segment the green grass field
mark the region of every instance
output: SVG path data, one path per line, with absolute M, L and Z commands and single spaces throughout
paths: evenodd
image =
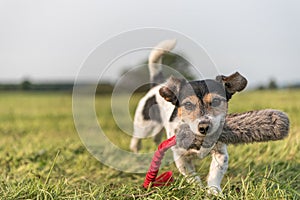
M 167 187 L 147 191 L 141 188 L 145 174 L 130 174 L 118 171 L 103 165 L 90 154 L 83 145 L 75 129 L 72 113 L 72 94 L 54 93 L 18 93 L 0 92 L 0 101 L 0 199 L 134 199 L 138 198 L 145 199 L 199 199 L 207 197 L 205 190 L 193 185 L 188 184 L 178 172 L 174 164 L 164 168 L 160 171 L 172 170 L 175 174 L 175 183 Z M 240 112 L 255 109 L 272 108 L 285 111 L 290 116 L 291 126 L 289 137 L 282 141 L 236 146 L 229 146 L 229 169 L 222 182 L 224 199 L 300 199 L 300 91 L 292 90 L 290 91 L 269 91 L 243 92 L 234 96 L 229 106 L 229 112 Z M 96 101 L 97 115 L 102 126 L 106 127 L 108 137 L 117 145 L 128 150 L 130 136 L 119 137 L 123 135 L 111 118 L 110 111 L 110 98 L 97 96 Z M 198 171 L 203 180 L 205 180 L 210 162 L 209 156 L 202 161 L 196 161 Z M 150 140 L 144 142 L 144 149 L 156 149 Z M 134 110 L 138 97 L 132 99 L 130 109 Z M 208 197 L 209 199 L 218 197 Z

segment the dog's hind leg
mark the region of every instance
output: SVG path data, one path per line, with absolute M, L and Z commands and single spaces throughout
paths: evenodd
M 135 122 L 134 125 L 134 129 L 132 138 L 130 144 L 130 150 L 134 152 L 135 153 L 137 153 L 141 148 L 141 139 L 146 137 L 148 135 L 147 130 L 148 132 L 148 129 L 138 128 L 141 126 L 138 126 Z
M 134 152 L 135 153 L 137 153 L 141 148 L 141 139 L 137 137 L 135 137 L 133 136 L 130 143 L 130 150 Z

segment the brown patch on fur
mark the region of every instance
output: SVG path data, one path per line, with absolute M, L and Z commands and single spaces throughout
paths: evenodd
M 176 78 L 172 76 L 167 80 L 167 81 L 165 86 L 161 87 L 159 91 L 160 94 L 165 100 L 170 102 L 175 105 L 177 104 L 178 100 L 177 98 L 179 93 L 180 88 L 181 84 L 185 81 L 182 79 Z
M 227 91 L 232 94 L 236 93 L 234 92 L 239 92 L 243 90 L 247 85 L 247 79 L 237 72 L 229 76 L 222 76 L 224 75 L 218 76 L 217 75 L 216 80 L 223 82 Z
M 180 106 L 177 111 L 178 111 L 177 114 L 180 119 L 182 115 L 182 110 Z
M 164 86 L 165 87 L 160 88 L 159 92 L 160 94 L 166 101 L 171 102 L 174 104 L 177 100 L 176 96 L 168 87 Z
M 201 111 L 201 103 L 199 99 L 196 95 L 195 95 L 187 97 L 183 100 L 182 105 L 180 108 L 181 112 L 180 117 L 184 119 L 187 119 L 193 121 L 200 117 Z M 191 110 L 185 108 L 184 104 L 186 103 L 188 102 L 192 103 L 195 107 Z
M 217 94 L 213 93 L 208 93 L 210 94 L 205 95 L 203 99 L 203 101 L 206 106 L 207 112 L 210 113 L 215 116 L 219 115 L 223 113 L 227 113 L 227 109 L 228 105 L 225 99 L 221 96 Z M 216 98 L 223 100 L 222 101 L 220 105 L 216 107 L 213 107 L 210 105 L 215 97 Z
M 216 94 L 210 93 L 208 93 L 208 94 L 204 96 L 203 101 L 205 104 L 209 105 L 210 104 L 212 100 L 215 95 Z
M 189 101 L 194 104 L 197 105 L 195 104 L 199 103 L 199 98 L 195 95 L 191 96 L 190 96 L 185 99 L 184 99 L 182 103 L 184 103 L 188 101 Z

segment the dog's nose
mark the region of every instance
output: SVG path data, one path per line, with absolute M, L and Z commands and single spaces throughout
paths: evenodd
M 200 122 L 198 125 L 198 129 L 201 134 L 207 134 L 208 131 L 210 127 L 210 123 L 207 121 L 202 121 L 204 122 Z

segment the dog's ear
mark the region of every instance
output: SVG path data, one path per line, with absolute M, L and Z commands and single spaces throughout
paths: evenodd
M 224 86 L 226 90 L 227 99 L 229 100 L 233 94 L 234 94 L 243 90 L 247 85 L 247 79 L 239 73 L 238 72 L 234 72 L 236 73 L 229 75 L 231 76 L 226 76 L 220 75 L 216 77 L 216 80 L 222 83 L 223 83 Z
M 159 91 L 160 94 L 165 100 L 170 102 L 175 105 L 178 105 L 178 97 L 180 89 L 182 85 L 182 84 L 186 82 L 184 79 L 181 79 L 171 76 L 167 81 L 164 86 L 161 87 Z

